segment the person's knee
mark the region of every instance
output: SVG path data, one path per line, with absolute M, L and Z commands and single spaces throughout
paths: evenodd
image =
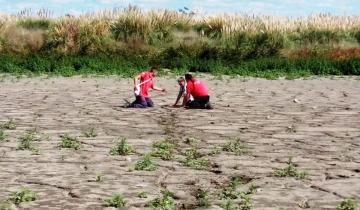
M 145 107 L 147 107 L 147 102 L 145 98 L 144 97 L 140 97 L 137 104 L 139 104 Z
M 135 104 L 134 103 L 133 108 L 146 108 L 148 107 L 141 104 Z
M 154 107 L 154 103 L 153 102 L 150 98 L 146 98 L 146 102 L 148 107 Z
M 154 103 L 150 100 L 151 101 L 147 101 L 147 106 L 150 107 L 154 107 Z
M 190 101 L 192 102 L 188 102 L 186 106 L 186 108 L 191 109 L 196 109 L 198 107 L 198 103 L 195 101 Z

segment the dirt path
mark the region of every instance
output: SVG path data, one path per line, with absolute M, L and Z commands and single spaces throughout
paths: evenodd
M 5 79 L 0 82 L 0 123 L 13 118 L 17 125 L 16 130 L 5 130 L 9 141 L 0 143 L 0 200 L 21 186 L 27 186 L 39 193 L 40 198 L 36 201 L 19 205 L 19 209 L 104 209 L 102 200 L 116 193 L 123 193 L 131 209 L 145 209 L 144 205 L 157 196 L 163 187 L 174 193 L 178 207 L 195 208 L 196 201 L 193 192 L 199 188 L 208 190 L 213 206 L 209 209 L 220 209 L 224 202 L 218 198 L 219 191 L 227 186 L 230 178 L 236 176 L 242 177 L 244 183 L 241 188 L 246 189 L 253 185 L 258 186 L 257 192 L 251 196 L 254 209 L 302 209 L 305 203 L 312 209 L 332 209 L 345 198 L 352 197 L 360 201 L 360 81 L 353 78 L 286 81 L 287 80 L 269 81 L 259 79 L 205 80 L 211 90 L 213 103 L 216 109 L 202 111 L 175 109 L 162 106 L 173 103 L 177 90 L 174 78 L 157 79 L 158 85 L 166 87 L 170 93 L 166 95 L 153 93 L 156 108 L 144 110 L 124 109 L 117 106 L 123 104 L 122 98 L 132 99 L 129 90 L 130 81 L 116 78 L 37 78 L 17 80 Z M 155 158 L 158 169 L 152 172 L 132 170 L 141 154 L 149 152 L 155 140 L 171 139 L 176 146 L 175 159 L 170 162 Z M 196 146 L 201 154 L 210 160 L 212 166 L 207 170 L 196 170 L 185 167 L 176 159 L 183 157 L 185 150 L 193 147 L 186 143 L 186 138 L 198 139 Z M 51 138 L 35 143 L 40 150 L 39 155 L 34 155 L 29 151 L 18 150 L 18 139 L 29 129 L 35 129 Z M 274 177 L 274 170 L 284 168 L 289 157 L 293 157 L 293 161 L 299 169 L 308 173 L 308 180 Z M 221 146 L 238 136 L 248 148 L 249 153 L 239 156 L 225 151 L 215 155 L 207 155 L 217 146 Z M 117 138 L 125 137 L 136 148 L 136 154 L 125 157 L 108 155 Z M 79 151 L 59 149 L 60 135 L 78 136 L 83 145 Z M 98 137 L 86 138 L 83 133 L 94 127 Z M 148 198 L 144 199 L 137 196 L 141 192 L 147 192 Z M 96 182 L 96 177 L 100 173 L 103 177 L 103 182 Z

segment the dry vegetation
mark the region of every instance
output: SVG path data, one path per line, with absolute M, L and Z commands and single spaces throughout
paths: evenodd
M 207 72 L 219 74 L 235 74 L 276 78 L 283 74 L 292 76 L 319 75 L 359 75 L 360 21 L 359 16 L 335 16 L 327 14 L 321 14 L 297 18 L 291 18 L 271 16 L 252 16 L 240 14 L 226 14 L 206 15 L 165 10 L 142 11 L 136 7 L 130 6 L 124 9 L 105 10 L 90 14 L 75 16 L 68 15 L 54 18 L 49 11 L 43 10 L 35 14 L 25 11 L 18 15 L 0 15 L 0 56 L 3 61 L 0 65 L 0 72 L 19 73 L 29 72 L 52 73 L 68 76 L 74 74 L 95 73 L 131 75 L 140 68 L 146 68 L 153 65 L 174 70 Z
M 12 52 L 25 54 L 43 51 L 54 51 L 60 54 L 87 54 L 111 52 L 119 52 L 119 48 L 131 48 L 135 50 L 147 50 L 155 53 L 165 47 L 177 47 L 181 45 L 189 46 L 195 43 L 199 45 L 207 44 L 219 47 L 236 44 L 245 44 L 253 39 L 260 39 L 256 41 L 280 46 L 271 46 L 279 51 L 286 46 L 287 50 L 283 50 L 283 55 L 290 56 L 289 49 L 301 46 L 300 52 L 318 45 L 334 48 L 355 49 L 359 48 L 360 34 L 360 18 L 356 16 L 336 16 L 321 14 L 297 18 L 291 18 L 271 16 L 252 16 L 237 14 L 202 15 L 192 13 L 188 14 L 176 11 L 160 10 L 142 11 L 134 6 L 123 9 L 106 10 L 79 16 L 65 16 L 53 18 L 50 12 L 40 11 L 35 14 L 26 11 L 18 15 L 0 15 L 0 33 L 1 53 Z M 266 55 L 272 55 L 269 49 Z

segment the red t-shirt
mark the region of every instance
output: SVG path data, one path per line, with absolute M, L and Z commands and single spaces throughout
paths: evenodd
M 140 91 L 139 96 L 148 97 L 148 90 L 153 88 L 153 84 L 152 79 L 153 76 L 151 72 L 142 72 L 141 75 L 140 79 L 140 83 L 146 82 L 140 86 Z M 148 80 L 150 81 L 147 81 Z
M 208 90 L 207 89 L 203 82 L 197 79 L 193 79 L 193 81 L 187 81 L 187 93 L 189 93 L 194 97 L 205 96 L 209 96 Z

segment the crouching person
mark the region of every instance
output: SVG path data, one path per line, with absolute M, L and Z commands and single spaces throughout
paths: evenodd
M 213 109 L 213 108 L 210 103 L 210 97 L 208 91 L 208 90 L 204 83 L 190 74 L 186 74 L 185 76 L 186 84 L 186 94 L 184 100 L 183 106 L 185 106 L 185 108 L 192 109 Z M 194 100 L 189 100 L 191 95 L 192 96 Z
M 178 95 L 174 104 L 173 103 L 173 107 L 181 107 L 181 105 L 178 105 L 178 103 L 183 96 L 183 98 L 182 104 L 184 104 L 185 106 L 188 101 L 185 101 L 186 99 L 186 86 L 187 88 L 186 82 L 184 77 L 179 77 L 177 80 L 179 86 L 179 90 Z M 186 100 L 192 100 L 193 100 L 192 96 L 190 94 L 190 98 Z
M 134 88 L 135 96 L 136 98 L 134 102 L 129 105 L 129 107 L 138 108 L 142 108 L 153 107 L 154 105 L 153 101 L 151 99 L 148 95 L 148 91 L 149 89 L 153 89 L 159 91 L 165 92 L 165 89 L 154 86 L 153 79 L 157 74 L 158 70 L 156 67 L 152 67 L 149 71 L 146 71 L 141 73 L 133 78 L 134 80 Z

